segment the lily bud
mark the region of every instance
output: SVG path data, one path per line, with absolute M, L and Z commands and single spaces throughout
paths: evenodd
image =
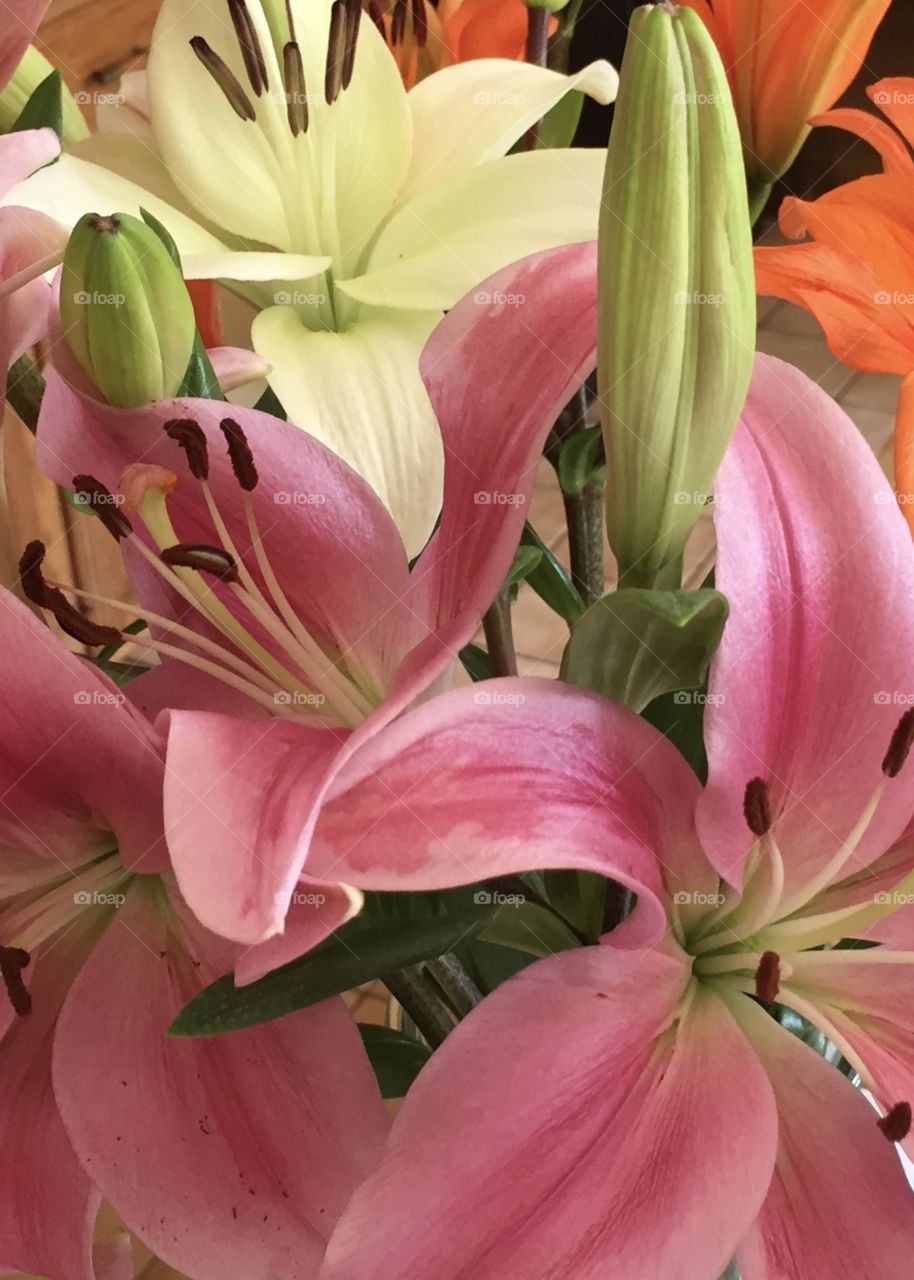
M 569 0 L 525 0 L 527 7 L 535 9 L 544 9 L 552 13 L 558 13 L 568 6 Z
M 7 133 L 16 122 L 34 92 L 55 70 L 50 60 L 33 45 L 29 45 L 10 79 L 0 92 L 0 133 Z M 62 135 L 61 141 L 66 145 L 72 145 L 90 136 L 88 126 L 72 93 L 62 83 L 61 87 Z
M 610 468 L 607 489 L 607 530 L 625 585 L 651 585 L 665 566 L 676 565 L 713 483 L 747 393 L 755 346 L 755 299 L 751 234 L 740 138 L 726 75 L 714 43 L 696 12 L 662 3 L 635 10 L 627 43 L 606 169 L 599 232 L 599 309 L 598 376 L 602 422 Z
M 192 303 L 179 269 L 155 230 L 126 213 L 107 216 L 85 215 L 74 229 L 65 253 L 61 283 L 61 317 L 65 339 L 77 360 L 108 403 L 121 407 L 133 407 L 177 394 L 185 377 L 193 350 L 196 330 Z

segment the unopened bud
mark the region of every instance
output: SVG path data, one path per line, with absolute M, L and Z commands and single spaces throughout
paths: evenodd
M 73 354 L 108 403 L 121 407 L 133 407 L 177 394 L 189 365 L 196 331 L 192 304 L 182 277 L 169 252 L 155 231 L 137 218 L 124 214 L 105 216 L 85 215 L 74 229 L 65 254 L 61 282 L 61 318 L 64 336 Z
M 659 5 L 637 8 L 631 21 L 606 168 L 599 234 L 599 319 L 598 375 L 602 421 L 610 467 L 607 489 L 607 525 L 610 544 L 630 585 L 649 585 L 663 567 L 676 562 L 709 494 L 747 393 L 755 346 L 755 296 L 748 203 L 739 134 L 726 76 L 714 43 L 697 14 L 687 9 Z

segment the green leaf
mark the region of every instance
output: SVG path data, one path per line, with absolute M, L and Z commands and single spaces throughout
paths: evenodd
M 59 139 L 63 135 L 62 79 L 59 69 L 55 69 L 38 84 L 12 126 L 9 132 L 19 132 L 46 127 L 53 129 Z
M 473 682 L 477 682 L 491 678 L 491 669 L 489 657 L 485 650 L 474 644 L 468 644 L 459 653 L 460 661 L 470 676 Z
M 703 785 L 707 781 L 708 767 L 703 738 L 703 724 L 705 703 L 698 698 L 688 702 L 677 701 L 678 693 L 666 693 L 653 700 L 643 711 L 643 717 L 671 742 L 685 759 Z
M 720 642 L 728 612 L 726 598 L 714 590 L 673 591 L 626 588 L 607 595 L 590 607 L 574 626 L 563 658 L 562 678 L 580 686 L 595 690 L 640 712 L 653 700 L 666 692 L 699 689 L 704 682 L 711 659 Z M 676 699 L 684 704 L 694 700 L 691 693 L 677 692 Z
M 580 497 L 586 487 L 595 483 L 603 484 L 605 477 L 605 458 L 601 426 L 593 426 L 574 432 L 562 445 L 558 454 L 558 477 L 563 493 L 573 497 Z
M 181 1010 L 169 1029 L 169 1035 L 184 1037 L 216 1035 L 257 1025 L 319 1002 L 380 977 L 445 953 L 466 937 L 479 935 L 491 920 L 498 907 L 474 905 L 469 911 L 421 920 L 404 920 L 361 916 L 354 919 L 310 952 L 247 986 L 237 989 L 230 973 L 201 992 Z
M 546 893 L 550 903 L 561 916 L 580 934 L 594 942 L 599 938 L 602 929 L 607 882 L 603 877 L 593 872 L 578 870 L 547 870 L 544 875 Z
M 287 420 L 287 415 L 285 410 L 272 388 L 268 386 L 258 400 L 254 407 L 259 411 L 268 413 L 282 420 Z
M 424 1044 L 401 1032 L 383 1026 L 360 1024 L 358 1028 L 381 1091 L 383 1098 L 392 1099 L 404 1097 L 414 1080 L 431 1056 L 431 1050 Z
M 527 581 L 541 599 L 571 626 L 584 612 L 585 606 L 568 573 L 529 523 L 524 526 L 521 545 L 537 548 L 541 553 L 541 560 L 528 574 Z
M 542 957 L 581 945 L 579 940 L 563 920 L 547 907 L 533 901 L 513 902 L 507 901 L 512 895 L 478 891 L 477 896 L 487 893 L 498 912 L 480 934 L 481 940 L 538 957 Z
M 536 149 L 562 148 L 571 146 L 577 130 L 583 108 L 584 96 L 580 91 L 575 90 L 566 94 L 546 115 L 540 124 L 536 142 Z
M 225 397 L 220 387 L 214 370 L 198 332 L 195 336 L 190 362 L 178 393 L 179 397 L 195 397 L 224 402 Z
M 505 581 L 505 586 L 509 587 L 528 579 L 531 573 L 538 567 L 544 555 L 540 548 L 521 544 L 516 551 L 513 562 Z
M 170 233 L 161 221 L 148 211 L 141 207 L 140 212 L 142 219 L 159 238 L 171 257 L 174 264 L 184 276 L 179 252 L 176 243 Z

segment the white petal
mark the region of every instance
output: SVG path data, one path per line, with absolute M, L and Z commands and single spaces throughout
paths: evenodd
M 230 281 L 268 282 L 305 281 L 328 270 L 331 264 L 330 257 L 310 257 L 306 255 L 275 252 L 241 251 L 221 247 L 209 253 L 182 254 L 182 265 L 186 279 L 224 279 Z M 263 305 L 269 305 L 259 292 L 256 299 Z
M 418 371 L 419 354 L 439 315 L 374 314 L 341 333 L 305 330 L 291 307 L 270 308 L 255 319 L 252 330 L 253 346 L 273 367 L 268 379 L 291 420 L 331 448 L 369 482 L 394 516 L 410 558 L 425 545 L 440 509 L 443 480 L 443 450 L 438 426 Z
M 298 0 L 291 6 L 303 61 L 309 126 L 295 138 L 289 126 L 286 86 L 270 27 L 258 0 L 250 0 L 247 7 L 256 30 L 269 84 L 258 97 L 248 78 L 227 7 L 202 0 L 164 0 L 155 30 L 148 70 L 151 111 L 158 141 L 174 180 L 196 209 L 215 223 L 237 235 L 285 250 L 332 257 L 353 264 L 362 244 L 395 200 L 408 166 L 411 144 L 411 123 L 404 90 L 389 52 L 370 20 L 361 25 L 352 83 L 331 107 L 323 99 L 330 4 L 325 0 Z M 234 74 L 256 112 L 256 120 L 241 119 L 189 45 L 194 36 L 203 37 Z M 285 25 L 286 19 L 277 11 L 272 21 Z
M 453 175 L 401 208 L 384 228 L 374 246 L 364 276 L 336 282 L 338 288 L 357 301 L 379 306 L 416 309 L 449 308 L 487 277 L 511 263 L 544 249 L 596 239 L 605 152 L 597 149 L 559 149 L 518 153 Z
M 403 195 L 411 198 L 448 175 L 506 154 L 523 134 L 571 90 L 583 92 L 605 106 L 615 99 L 619 75 L 609 63 L 599 60 L 570 76 L 508 59 L 483 58 L 452 66 L 422 80 L 408 95 L 414 126 L 413 156 Z

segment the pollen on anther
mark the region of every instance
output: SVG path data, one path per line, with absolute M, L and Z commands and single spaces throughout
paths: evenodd
M 886 1138 L 893 1143 L 901 1142 L 906 1138 L 910 1130 L 912 1121 L 912 1108 L 910 1103 L 905 1100 L 894 1105 L 886 1114 L 877 1121 L 878 1126 Z
M 90 508 L 108 531 L 118 541 L 132 532 L 132 526 L 121 510 L 122 498 L 114 496 L 98 479 L 86 474 L 80 474 L 73 477 L 72 486 L 76 501 Z
M 244 432 L 239 423 L 233 419 L 228 418 L 221 420 L 220 427 L 227 442 L 230 461 L 236 478 L 241 488 L 248 492 L 253 491 L 257 486 L 259 478 L 253 455 Z
M 234 582 L 238 580 L 238 569 L 234 558 L 222 548 L 199 544 L 180 543 L 162 550 L 161 558 L 168 566 L 187 568 L 200 572 L 205 572 L 223 581 Z
M 766 781 L 759 777 L 751 779 L 747 784 L 744 795 L 744 816 L 751 832 L 757 837 L 761 837 L 767 834 L 772 824 L 769 787 Z
M 780 957 L 774 951 L 766 951 L 762 956 L 755 977 L 756 996 L 764 1004 L 769 1005 L 776 1000 L 780 987 Z
M 895 778 L 904 765 L 914 742 L 914 708 L 910 708 L 902 715 L 893 733 L 889 746 L 882 763 L 882 771 L 888 778 Z
M 0 974 L 14 1011 L 21 1016 L 31 1013 L 32 1003 L 31 996 L 26 987 L 22 977 L 22 971 L 28 966 L 31 958 L 29 952 L 17 947 L 0 946 Z

